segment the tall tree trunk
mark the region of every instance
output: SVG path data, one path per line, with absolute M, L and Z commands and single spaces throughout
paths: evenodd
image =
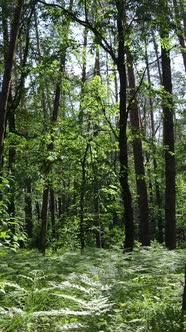
M 39 212 L 39 205 L 37 205 L 38 217 L 40 216 L 41 222 L 41 227 L 39 239 L 39 243 L 38 247 L 42 254 L 45 255 L 46 247 L 46 239 L 47 235 L 48 219 L 47 221 L 48 214 L 48 210 L 49 190 L 50 190 L 49 185 L 46 180 L 46 182 L 45 186 L 43 189 L 42 200 L 41 215 Z M 35 30 L 36 40 L 37 50 L 39 57 L 38 61 L 41 62 L 41 57 L 42 57 L 40 45 L 39 34 L 38 23 L 38 19 L 36 9 L 34 6 L 34 16 Z M 46 130 L 47 120 L 47 112 L 45 96 L 45 87 L 42 88 L 41 97 L 41 102 L 43 114 L 44 124 L 44 130 Z M 47 169 L 46 174 L 49 168 L 49 162 L 47 162 Z
M 90 147 L 89 143 L 88 142 L 81 162 L 81 174 L 80 195 L 80 207 L 79 205 L 80 213 L 79 236 L 80 246 L 82 254 L 85 247 L 85 233 L 84 212 L 84 201 L 85 197 L 86 181 L 86 160 L 88 151 Z M 82 108 L 82 99 L 84 96 L 84 85 L 87 79 L 87 42 L 88 30 L 86 26 L 84 29 L 83 40 L 82 61 L 83 66 L 82 71 L 81 82 L 80 104 L 79 116 L 79 120 L 81 128 L 82 133 L 83 131 L 83 122 L 84 116 Z
M 176 172 L 175 167 L 175 162 L 174 139 L 174 110 L 172 90 L 171 65 L 170 60 L 170 56 L 169 51 L 162 47 L 161 49 L 162 63 L 162 79 L 164 89 L 163 106 L 163 121 L 164 137 L 165 159 L 165 180 L 166 184 L 165 193 L 165 241 L 167 248 L 172 249 L 176 249 L 176 226 L 175 205 L 176 201 L 175 180 L 175 176 Z M 169 38 L 167 31 L 166 33 L 161 33 L 161 38 Z
M 102 242 L 102 232 L 100 220 L 100 206 L 99 195 L 99 191 L 98 174 L 99 170 L 96 163 L 94 162 L 92 154 L 92 150 L 90 148 L 91 155 L 92 167 L 94 183 L 93 184 L 94 206 L 94 222 L 95 228 L 96 248 L 102 248 L 103 243 Z M 97 76 L 101 77 L 100 64 L 100 46 L 96 44 L 95 64 L 94 67 L 94 76 Z M 98 129 L 96 124 L 94 127 L 94 137 L 96 137 L 98 133 L 97 129 Z
M 125 235 L 124 248 L 128 250 L 132 250 L 134 245 L 133 222 L 133 216 L 132 199 L 128 179 L 128 157 L 127 134 L 127 120 L 128 116 L 126 102 L 126 93 L 127 83 L 126 79 L 125 56 L 125 51 L 124 44 L 125 46 L 124 37 L 125 32 L 124 29 L 124 13 L 125 9 L 123 0 L 116 0 L 117 14 L 117 19 L 118 41 L 118 50 L 117 67 L 119 75 L 119 81 L 120 85 L 119 92 L 120 90 L 119 103 L 119 111 L 120 115 L 119 124 L 119 141 L 120 163 L 120 181 L 122 194 L 122 198 L 124 207 L 124 213 Z
M 149 224 L 149 214 L 148 203 L 147 188 L 145 178 L 144 158 L 143 157 L 142 142 L 140 136 L 141 132 L 140 127 L 139 114 L 138 107 L 138 103 L 136 95 L 136 90 L 135 77 L 134 73 L 132 56 L 129 49 L 127 51 L 127 59 L 128 77 L 130 93 L 130 98 L 129 107 L 131 127 L 133 137 L 132 146 L 133 144 L 134 161 L 136 178 L 136 182 L 138 198 L 139 220 L 140 221 L 139 230 L 140 230 L 139 239 L 142 245 L 146 246 L 150 245 Z
M 158 210 L 157 217 L 157 225 L 155 225 L 158 229 L 157 239 L 159 243 L 163 243 L 163 225 L 162 208 L 162 204 L 159 185 L 159 184 L 156 177 L 155 179 L 155 189 L 156 205 Z M 154 109 L 152 96 L 151 89 L 149 92 L 149 103 L 150 109 L 151 129 L 151 135 L 153 147 L 153 166 L 155 174 L 157 174 L 157 161 L 155 155 L 156 146 L 155 145 L 156 141 L 155 134 L 154 113 Z M 147 70 L 147 77 L 150 88 L 150 90 L 152 85 L 151 81 L 151 78 L 149 66 L 148 53 L 147 46 L 147 42 L 145 39 L 145 58 Z M 160 83 L 162 80 L 162 78 L 160 66 L 158 66 L 159 75 Z M 156 51 L 156 56 L 157 62 L 159 61 L 157 58 L 157 53 Z
M 19 0 L 16 5 L 13 22 L 12 24 L 10 38 L 9 46 L 7 52 L 5 64 L 4 74 L 3 77 L 2 88 L 0 96 L 0 165 L 1 165 L 3 150 L 3 144 L 5 131 L 5 127 L 8 97 L 9 97 L 9 93 L 11 78 L 14 57 L 20 25 L 21 18 L 24 2 L 24 0 Z
M 81 163 L 82 169 L 81 181 L 80 198 L 80 222 L 79 235 L 81 251 L 82 253 L 85 247 L 85 234 L 84 215 L 84 202 L 85 194 L 86 176 L 86 160 L 88 151 L 90 147 L 90 145 L 88 142 L 84 153 L 84 155 Z
M 15 146 L 11 146 L 9 150 L 9 157 L 8 164 L 9 172 L 12 178 L 11 181 L 12 182 L 10 187 L 8 207 L 8 212 L 10 217 L 14 219 L 15 217 L 15 169 L 16 153 Z M 15 131 L 15 114 L 13 109 L 12 111 L 11 107 L 8 112 L 8 116 L 9 130 L 10 133 L 14 133 Z M 15 226 L 14 224 L 11 226 L 11 230 L 14 235 L 15 233 Z

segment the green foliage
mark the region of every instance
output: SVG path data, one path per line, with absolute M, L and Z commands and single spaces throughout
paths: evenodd
M 57 255 L 50 255 L 43 257 L 35 252 L 19 251 L 15 253 L 3 250 L 0 251 L 0 301 L 1 305 L 0 312 L 0 328 L 10 332 L 45 331 L 80 331 L 95 332 L 99 331 L 112 332 L 128 332 L 145 331 L 162 332 L 166 331 L 177 332 L 183 332 L 186 323 L 181 312 L 181 305 L 183 274 L 185 259 L 185 251 L 169 252 L 155 244 L 150 248 L 144 248 L 136 247 L 133 253 L 123 255 L 119 249 L 107 251 L 100 250 L 87 252 L 83 255 L 72 252 L 62 252 Z
M 0 246 L 10 247 L 13 249 L 19 248 L 20 242 L 24 243 L 26 240 L 26 236 L 24 231 L 23 230 L 22 220 L 17 217 L 16 218 L 8 213 L 9 197 L 10 197 L 9 190 L 12 181 L 13 182 L 14 182 L 14 178 L 10 177 L 6 179 L 4 177 L 0 177 Z

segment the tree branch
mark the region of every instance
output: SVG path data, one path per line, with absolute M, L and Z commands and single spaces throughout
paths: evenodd
M 119 137 L 113 127 L 109 118 L 107 117 L 105 108 L 102 108 L 103 113 L 106 120 L 111 130 L 114 135 L 114 136 L 119 142 Z
M 46 1 L 38 0 L 38 3 L 40 3 L 46 6 L 54 8 L 58 8 L 62 10 L 63 13 L 72 19 L 76 22 L 92 31 L 97 38 L 98 42 L 103 49 L 110 54 L 111 57 L 115 64 L 117 62 L 117 58 L 111 46 L 103 36 L 90 22 L 87 17 L 83 20 L 76 16 L 76 14 L 72 12 L 60 5 L 52 3 L 53 4 L 44 2 Z

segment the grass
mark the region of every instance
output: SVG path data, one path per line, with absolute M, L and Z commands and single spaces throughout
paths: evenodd
M 17 252 L 2 249 L 0 253 L 0 332 L 26 332 L 73 331 L 100 332 L 136 332 L 140 331 L 151 332 L 183 332 L 186 327 L 186 322 L 181 310 L 183 288 L 185 256 L 186 250 L 174 251 L 168 251 L 157 245 L 150 248 L 136 248 L 134 252 L 123 255 L 119 249 L 107 250 L 89 250 L 83 255 L 77 252 L 60 252 L 56 254 L 48 253 L 45 258 L 35 251 L 18 250 Z

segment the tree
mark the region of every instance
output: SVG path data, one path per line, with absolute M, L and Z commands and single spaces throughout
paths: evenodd
M 170 249 L 175 249 L 176 245 L 176 199 L 175 178 L 176 174 L 175 163 L 174 134 L 174 106 L 172 88 L 171 65 L 169 45 L 166 44 L 166 42 L 169 38 L 169 34 L 167 30 L 164 25 L 160 27 L 160 34 L 162 42 L 161 50 L 162 70 L 162 85 L 164 89 L 163 94 L 162 106 L 163 108 L 163 121 L 165 157 L 165 238 L 166 246 Z M 166 13 L 168 11 L 167 4 L 168 3 L 162 4 L 162 5 Z
M 24 2 L 25 1 L 21 0 L 16 2 L 16 6 L 14 10 L 14 16 L 11 28 L 10 39 L 9 44 L 6 55 L 4 72 L 0 97 L 0 165 L 2 161 L 3 145 L 5 131 L 6 121 L 6 116 L 8 99 L 9 95 L 11 78 L 13 63 L 15 52 L 21 21 L 21 17 L 23 9 Z
M 148 90 L 149 104 L 150 117 L 151 135 L 152 145 L 153 173 L 157 174 L 158 170 L 158 162 L 156 154 L 157 146 L 156 137 L 156 133 L 157 129 L 155 125 L 155 110 L 152 81 L 149 63 L 148 47 L 147 46 L 148 42 L 147 39 L 147 35 L 145 38 L 145 60 L 147 71 L 147 80 L 149 88 Z M 153 207 L 152 216 L 154 227 L 154 234 L 156 239 L 161 243 L 163 243 L 164 236 L 163 233 L 163 226 L 162 205 L 161 192 L 159 182 L 157 176 L 155 178 L 155 200 L 154 202 L 152 198 L 152 203 Z M 154 33 L 152 32 L 153 43 L 158 69 L 159 79 L 160 83 L 162 82 L 162 78 L 159 61 L 156 42 L 154 37 Z M 151 183 L 150 189 L 151 187 L 151 196 L 153 196 L 153 192 L 154 192 L 152 184 Z M 157 210 L 157 212 L 156 213 L 153 211 Z M 156 228 L 157 230 L 157 235 L 156 232 Z M 151 178 L 151 174 L 150 172 L 150 176 Z
M 142 245 L 150 245 L 149 222 L 149 214 L 148 205 L 147 188 L 145 178 L 144 158 L 143 155 L 141 135 L 139 115 L 138 104 L 136 93 L 136 87 L 132 55 L 129 47 L 127 53 L 127 61 L 128 77 L 130 93 L 130 99 L 129 103 L 128 108 L 130 115 L 130 120 L 132 135 L 133 135 L 132 142 L 133 148 L 135 169 L 137 190 L 138 200 L 139 218 L 140 222 L 139 229 L 140 227 L 139 235 L 139 239 Z
M 186 73 L 186 51 L 185 36 L 184 31 L 185 27 L 184 25 L 186 22 L 184 17 L 185 13 L 185 10 L 182 1 L 173 0 L 175 16 L 175 28 L 176 32 L 179 42 L 184 65 L 185 71 Z M 182 19 L 183 21 L 183 27 L 182 24 Z

